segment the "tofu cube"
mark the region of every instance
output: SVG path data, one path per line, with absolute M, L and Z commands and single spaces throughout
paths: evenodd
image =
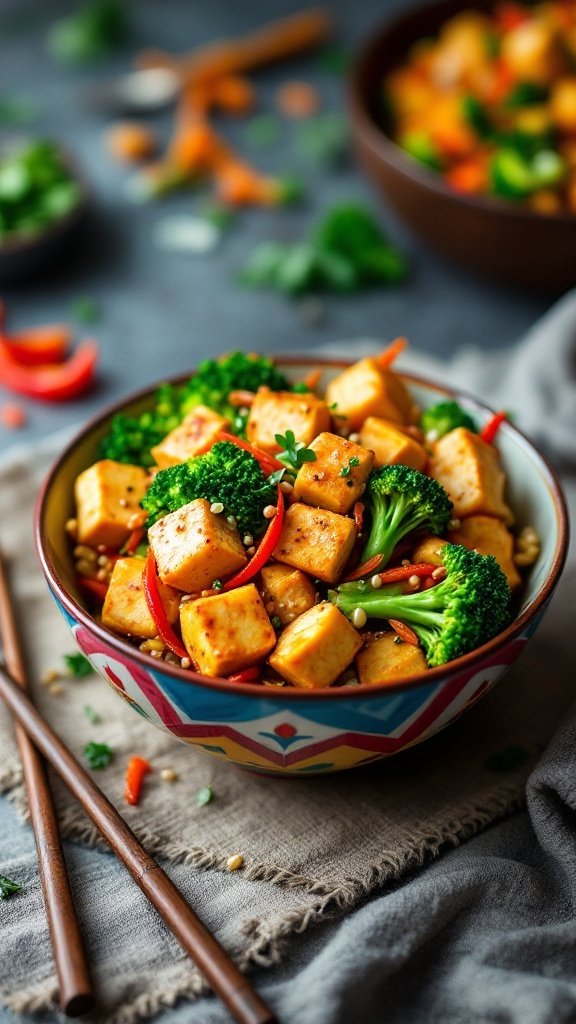
M 251 666 L 264 659 L 276 643 L 276 636 L 255 585 L 250 584 L 230 591 L 184 603 L 180 610 L 181 631 L 184 643 L 192 661 L 202 673 L 211 676 L 226 676 Z
M 316 601 L 316 592 L 312 582 L 307 575 L 299 570 L 280 564 L 273 564 L 264 567 L 261 572 L 262 586 L 262 596 L 267 613 L 271 616 L 277 616 L 285 626 L 313 606 Z
M 391 683 L 411 677 L 427 671 L 428 667 L 424 654 L 421 648 L 405 642 L 395 643 L 395 634 L 390 634 L 370 640 L 357 656 L 356 663 L 359 681 L 363 684 L 376 685 Z
M 275 650 L 269 659 L 270 665 L 283 677 L 297 687 L 306 688 L 325 688 L 331 685 L 348 666 L 363 643 L 362 637 L 341 612 L 328 601 L 313 607 L 293 621 L 282 633 Z
M 417 412 L 413 400 L 404 384 L 393 371 L 381 368 L 375 358 L 365 358 L 354 364 L 329 382 L 326 392 L 326 401 L 336 418 L 345 416 L 351 432 L 359 431 L 366 417 L 372 416 L 381 417 L 396 423 L 407 424 L 415 422 Z
M 140 502 L 146 491 L 149 482 L 147 473 L 142 467 L 121 463 L 111 460 L 100 460 L 77 476 L 74 490 L 77 513 L 79 543 L 94 546 L 102 545 L 118 549 L 127 539 L 131 531 L 128 525 L 135 512 L 142 514 Z
M 423 472 L 428 459 L 427 453 L 422 445 L 398 428 L 394 423 L 377 417 L 370 416 L 364 422 L 360 431 L 360 443 L 364 448 L 371 449 L 374 453 L 376 467 L 391 464 L 401 464 Z
M 433 564 L 438 566 L 443 564 L 442 551 L 448 541 L 441 538 L 430 535 L 422 539 L 413 550 L 411 560 L 414 563 L 422 563 Z
M 373 465 L 374 457 L 372 452 L 361 446 L 332 433 L 322 432 L 312 442 L 309 447 L 316 454 L 316 461 L 304 463 L 297 474 L 294 493 L 301 500 L 308 504 L 323 508 L 342 515 L 346 515 L 365 489 L 365 484 Z
M 480 515 L 474 515 L 462 520 L 460 528 L 449 531 L 448 538 L 451 543 L 458 544 L 477 551 L 481 554 L 493 555 L 500 565 L 506 576 L 511 589 L 520 585 L 521 581 L 520 575 L 513 560 L 514 546 L 514 539 L 504 522 L 492 516 Z
M 147 605 L 144 588 L 143 577 L 145 559 L 138 557 L 126 557 L 118 560 L 115 564 L 102 611 L 102 619 L 103 625 L 119 633 L 150 639 L 157 636 L 158 631 Z M 168 620 L 172 624 L 178 620 L 180 596 L 176 590 L 159 582 L 158 589 Z
M 287 509 L 281 535 L 274 553 L 274 558 L 281 563 L 290 565 L 326 582 L 332 584 L 338 581 L 350 556 L 356 537 L 355 525 L 351 519 L 323 509 L 316 509 L 301 503 L 295 503 Z
M 285 435 L 287 430 L 293 431 L 297 442 L 303 442 L 308 446 L 317 434 L 330 428 L 331 416 L 326 403 L 311 393 L 299 394 L 288 392 L 273 392 L 261 389 L 257 394 L 251 407 L 246 429 L 248 440 L 258 447 L 270 453 L 274 453 L 280 450 L 275 438 L 276 433 Z
M 446 489 L 454 506 L 453 515 L 458 518 L 478 514 L 492 515 L 503 519 L 508 523 L 512 521 L 512 514 L 504 499 L 505 475 L 501 467 L 497 448 L 485 442 L 476 434 L 462 427 L 450 431 L 435 444 L 429 467 L 430 474 Z
M 208 451 L 216 441 L 218 432 L 227 429 L 228 421 L 217 413 L 205 406 L 199 405 L 189 412 L 181 424 L 173 430 L 157 445 L 151 449 L 151 453 L 157 464 L 161 469 L 183 462 L 190 458 Z
M 197 593 L 210 587 L 213 581 L 229 576 L 243 567 L 248 560 L 236 526 L 228 523 L 225 515 L 212 513 L 208 501 L 201 498 L 187 504 L 154 523 L 148 532 L 149 542 L 155 556 L 160 580 L 188 593 Z

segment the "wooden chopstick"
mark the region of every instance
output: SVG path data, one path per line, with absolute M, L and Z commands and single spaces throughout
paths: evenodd
M 56 813 L 43 759 L 22 728 L 16 724 L 16 734 L 24 778 L 27 790 L 31 824 L 34 832 L 41 881 L 53 952 L 59 984 L 59 994 L 61 1009 L 67 1016 L 74 1017 L 86 1014 L 94 1007 L 94 997 L 82 938 L 76 914 L 59 833 Z M 12 676 L 23 690 L 27 689 L 25 668 L 10 597 L 5 567 L 0 556 L 0 635 L 5 662 Z
M 219 995 L 239 1024 L 277 1024 L 275 1016 L 213 935 L 197 916 L 162 869 L 145 850 L 122 817 L 61 740 L 52 730 L 23 691 L 4 669 L 0 667 L 0 696 L 28 736 L 68 787 L 141 889 L 154 906 L 186 952 L 190 955 L 209 982 L 214 992 Z

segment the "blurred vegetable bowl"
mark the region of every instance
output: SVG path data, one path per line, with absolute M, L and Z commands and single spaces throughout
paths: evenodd
M 576 225 L 568 177 L 573 143 L 550 128 L 545 148 L 542 125 L 558 114 L 553 101 L 558 81 L 571 82 L 576 97 L 576 79 L 570 65 L 554 64 L 555 54 L 565 47 L 560 31 L 543 50 L 540 38 L 546 27 L 544 5 L 499 4 L 489 0 L 438 0 L 425 6 L 405 9 L 374 32 L 355 61 L 350 84 L 350 108 L 353 136 L 360 162 L 377 187 L 403 218 L 425 241 L 462 265 L 506 283 L 560 293 L 576 283 Z M 448 150 L 439 150 L 428 131 L 439 123 Z M 467 72 L 464 65 L 473 58 L 481 61 L 484 77 Z M 529 142 L 538 148 L 526 151 L 524 144 L 536 125 L 539 137 Z M 491 102 L 479 98 L 489 76 Z M 481 55 L 478 43 L 484 25 L 487 32 Z M 524 62 L 516 72 L 508 68 L 509 61 Z M 529 45 L 538 47 L 531 68 Z M 565 16 L 573 18 L 576 37 L 576 15 L 567 11 Z M 502 96 L 494 98 L 495 85 L 499 85 Z M 516 22 L 510 26 L 511 11 L 516 13 Z M 420 121 L 414 112 L 414 103 L 420 110 Z M 441 88 L 435 79 L 443 75 Z

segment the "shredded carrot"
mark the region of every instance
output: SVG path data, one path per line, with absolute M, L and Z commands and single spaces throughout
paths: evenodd
M 389 619 L 388 621 L 390 626 L 399 637 L 406 642 L 415 646 L 419 646 L 419 640 L 415 632 L 406 624 L 396 619 Z
M 437 566 L 429 563 L 414 563 L 405 565 L 391 568 L 379 573 L 383 584 L 387 584 L 407 580 L 412 576 L 423 577 L 430 576 Z
M 9 403 L 0 407 L 0 421 L 1 425 L 10 430 L 17 430 L 22 428 L 25 424 L 27 420 L 27 416 L 23 407 L 15 403 Z
M 279 109 L 285 116 L 296 119 L 311 117 L 315 114 L 320 105 L 320 97 L 318 92 L 311 84 L 301 81 L 291 81 L 283 84 L 277 92 L 277 104 Z
M 363 503 L 358 500 L 354 505 L 353 510 L 353 514 L 354 522 L 356 527 L 357 533 L 361 532 L 363 524 L 364 513 L 365 507 Z
M 221 163 L 216 169 L 215 176 L 218 198 L 223 202 L 235 206 L 254 205 L 274 205 L 278 200 L 278 186 L 276 180 L 261 175 L 248 165 L 236 159 L 232 159 Z
M 121 122 L 111 127 L 106 135 L 106 145 L 109 152 L 117 161 L 125 163 L 137 163 L 150 157 L 156 149 L 156 140 L 152 131 L 147 127 L 141 124 L 133 122 Z
M 322 370 L 319 368 L 311 370 L 304 378 L 303 383 L 312 391 L 314 391 L 318 384 L 321 378 L 322 374 Z
M 391 366 L 398 356 L 406 349 L 408 342 L 405 337 L 398 337 L 387 346 L 380 354 L 376 356 L 376 360 L 381 369 L 385 369 Z
M 360 579 L 365 576 L 370 575 L 376 571 L 382 560 L 382 556 L 378 554 L 373 556 L 347 575 L 343 582 L 351 582 Z
M 217 80 L 209 91 L 210 101 L 227 113 L 240 116 L 248 114 L 254 108 L 256 100 L 254 87 L 248 80 L 239 76 L 230 75 L 230 76 Z
M 136 551 L 144 536 L 145 531 L 143 527 L 136 527 L 131 533 L 125 545 L 124 550 L 125 554 L 132 554 Z
M 134 805 L 138 804 L 144 777 L 152 770 L 149 762 L 138 756 L 132 756 L 129 761 L 125 780 L 124 797 L 127 804 Z
M 235 407 L 250 407 L 253 403 L 256 396 L 254 392 L 240 389 L 240 390 L 231 391 L 228 395 L 228 402 Z
M 191 123 L 183 121 L 179 124 L 170 144 L 166 159 L 167 164 L 188 175 L 195 175 L 207 170 L 212 166 L 217 148 L 217 135 L 206 121 L 200 119 Z

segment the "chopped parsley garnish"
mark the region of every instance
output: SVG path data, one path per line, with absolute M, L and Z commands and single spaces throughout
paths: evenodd
M 68 671 L 69 675 L 76 679 L 84 678 L 94 674 L 94 670 L 89 660 L 82 654 L 76 654 L 65 655 L 64 658 Z
M 88 296 L 79 296 L 72 304 L 71 310 L 74 318 L 79 324 L 90 325 L 96 323 L 100 317 L 100 309 L 96 301 Z
M 351 472 L 351 468 L 360 465 L 360 459 L 356 456 L 352 456 L 349 460 L 348 465 L 343 467 L 340 471 L 339 476 L 344 478 L 349 476 Z
M 291 430 L 287 430 L 285 435 L 275 434 L 275 440 L 282 450 L 277 457 L 280 461 L 287 463 L 289 468 L 299 469 L 304 463 L 316 461 L 316 454 L 306 446 L 304 442 L 296 442 L 295 434 Z
M 92 724 L 99 724 L 102 720 L 99 714 L 90 706 L 86 705 L 83 710 L 86 717 L 90 722 Z
M 221 580 L 217 579 L 212 582 L 212 589 L 218 590 L 222 590 L 223 586 Z
M 92 741 L 84 748 L 84 753 L 90 768 L 94 770 L 100 770 L 108 766 L 114 758 L 114 751 L 106 744 Z
M 6 877 L 7 876 L 0 875 L 0 900 L 3 900 L 18 894 L 22 891 L 22 886 Z
M 276 615 L 271 617 L 271 623 L 275 631 L 279 631 L 282 627 L 282 623 L 280 618 Z
M 214 794 L 212 788 L 209 786 L 205 786 L 200 789 L 197 793 L 196 798 L 196 802 L 197 806 L 201 807 L 206 805 L 210 803 L 214 798 Z

